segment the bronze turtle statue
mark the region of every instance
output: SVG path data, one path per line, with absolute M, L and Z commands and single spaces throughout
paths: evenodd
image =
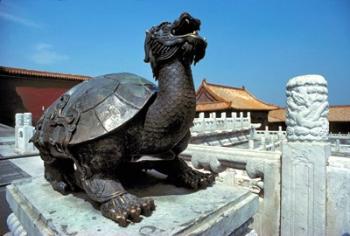
M 102 214 L 123 226 L 131 222 L 141 221 L 141 215 L 149 216 L 155 208 L 153 200 L 148 198 L 140 198 L 127 192 L 123 187 L 120 180 L 127 174 L 131 175 L 141 170 L 154 169 L 166 175 L 168 180 L 175 185 L 194 189 L 205 188 L 214 182 L 214 175 L 202 173 L 192 169 L 178 156 L 187 146 L 191 135 L 189 130 L 195 115 L 196 98 L 191 69 L 191 64 L 196 63 L 204 57 L 207 43 L 198 33 L 201 21 L 184 12 L 174 23 L 164 22 L 146 32 L 145 47 L 145 62 L 149 62 L 159 87 L 139 76 L 129 73 L 109 74 L 84 81 L 71 89 L 63 95 L 48 108 L 36 125 L 36 131 L 32 140 L 40 152 L 40 156 L 44 160 L 45 176 L 55 190 L 65 194 L 78 189 L 85 191 L 90 199 L 99 203 Z

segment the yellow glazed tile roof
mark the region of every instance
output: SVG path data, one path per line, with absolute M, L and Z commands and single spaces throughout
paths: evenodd
M 197 92 L 198 93 L 202 88 L 218 101 L 228 103 L 230 103 L 230 107 L 239 110 L 269 110 L 278 109 L 279 107 L 272 104 L 266 103 L 258 99 L 248 91 L 244 88 L 239 88 L 208 83 L 204 79 L 201 85 Z M 205 104 L 206 103 L 198 103 L 197 107 L 201 109 L 201 111 L 208 111 L 215 107 L 209 103 Z
M 343 105 L 341 106 L 330 106 L 329 111 L 328 118 L 330 122 L 350 122 L 350 105 Z M 268 122 L 285 122 L 286 118 L 286 113 L 285 109 L 281 108 L 282 109 L 273 110 L 268 113 Z

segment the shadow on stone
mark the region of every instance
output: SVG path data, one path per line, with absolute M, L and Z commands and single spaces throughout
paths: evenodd
M 193 193 L 197 191 L 203 191 L 203 189 L 195 190 L 179 187 L 177 187 L 171 184 L 166 180 L 167 176 L 153 170 L 150 170 L 146 172 L 141 171 L 127 175 L 123 175 L 120 179 L 121 182 L 127 191 L 128 192 L 142 198 L 145 197 L 157 197 L 175 195 L 185 195 Z M 90 203 L 98 211 L 100 207 L 100 204 L 91 200 L 84 191 L 80 191 L 70 193 L 74 196 Z

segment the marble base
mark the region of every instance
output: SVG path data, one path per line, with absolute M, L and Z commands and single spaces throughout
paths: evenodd
M 304 236 L 313 235 L 321 236 L 326 234 L 327 189 L 327 164 L 330 153 L 330 145 L 327 143 L 319 143 L 287 142 L 283 144 L 282 167 L 282 188 L 281 221 L 281 230 L 282 234 L 287 236 L 292 235 Z
M 140 197 L 148 196 L 154 198 L 157 208 L 150 217 L 144 217 L 140 223 L 132 224 L 125 228 L 120 227 L 114 222 L 102 216 L 100 212 L 91 203 L 87 201 L 84 194 L 71 194 L 64 196 L 53 190 L 48 182 L 41 178 L 33 178 L 15 182 L 7 187 L 6 198 L 20 225 L 15 228 L 22 227 L 20 231 L 22 236 L 24 231 L 29 235 L 66 235 L 75 236 L 82 235 L 86 236 L 91 235 L 95 236 L 102 235 L 140 235 L 144 236 L 149 235 L 237 235 L 246 234 L 251 219 L 258 209 L 258 197 L 244 189 L 225 186 L 221 184 L 217 184 L 204 190 L 194 192 L 168 185 L 159 183 L 148 188 L 127 189 Z

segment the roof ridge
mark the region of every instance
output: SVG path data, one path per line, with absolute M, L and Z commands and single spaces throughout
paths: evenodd
M 243 87 L 243 88 L 236 87 L 227 85 L 224 85 L 212 83 L 207 82 L 206 79 L 204 80 L 207 85 L 211 85 L 213 86 L 225 88 L 232 89 L 242 90 L 246 90 L 244 86 Z
M 4 72 L 11 75 L 27 75 L 35 77 L 42 77 L 59 78 L 66 79 L 85 80 L 93 77 L 89 76 L 75 74 L 72 74 L 56 72 L 43 71 L 28 69 L 21 68 L 11 67 L 0 66 L 0 72 Z
M 233 102 L 227 101 L 216 101 L 212 102 L 198 102 L 197 104 L 205 105 L 206 104 L 210 104 L 223 103 L 230 104 Z
M 208 87 L 207 86 L 208 84 L 206 80 L 203 80 L 202 82 L 203 86 L 209 93 L 210 94 L 219 101 L 224 102 L 228 102 L 220 96 L 218 95 Z
M 350 108 L 350 105 L 329 105 L 329 108 Z M 274 111 L 281 110 L 285 110 L 288 108 L 286 107 L 279 107 L 276 109 L 270 111 Z
M 350 107 L 350 105 L 331 105 L 328 107 L 333 108 L 342 107 L 346 107 L 346 108 Z
M 349 112 L 350 110 L 350 106 L 346 105 L 333 105 L 335 106 L 330 106 L 330 108 L 334 108 L 329 110 L 328 117 L 329 122 L 349 122 L 350 120 Z M 268 112 L 268 121 L 272 123 L 279 122 L 286 122 L 287 108 L 280 108 L 282 109 L 272 110 Z
M 206 79 L 203 79 L 198 91 L 202 91 L 202 88 L 206 90 L 208 94 L 210 94 L 215 99 L 219 101 L 224 101 L 229 102 L 231 103 L 231 107 L 235 109 L 242 109 L 242 108 L 238 103 L 238 105 L 233 101 L 231 101 L 229 97 L 227 99 L 225 93 L 226 92 L 220 92 L 222 89 L 223 91 L 227 90 L 227 93 L 243 93 L 245 97 L 246 96 L 248 100 L 254 101 L 256 104 L 256 106 L 252 105 L 253 106 L 249 109 L 255 109 L 260 110 L 258 109 L 267 110 L 272 110 L 280 108 L 280 107 L 274 104 L 265 102 L 261 100 L 256 97 L 251 93 L 243 86 L 243 88 L 239 88 L 231 86 L 221 85 L 216 84 L 212 83 L 208 83 Z
M 273 106 L 277 108 L 276 109 L 280 108 L 280 107 L 274 104 L 265 102 L 256 97 L 254 97 L 256 96 L 252 94 L 249 90 L 245 89 L 246 92 L 255 99 L 260 102 L 264 104 L 269 106 Z

